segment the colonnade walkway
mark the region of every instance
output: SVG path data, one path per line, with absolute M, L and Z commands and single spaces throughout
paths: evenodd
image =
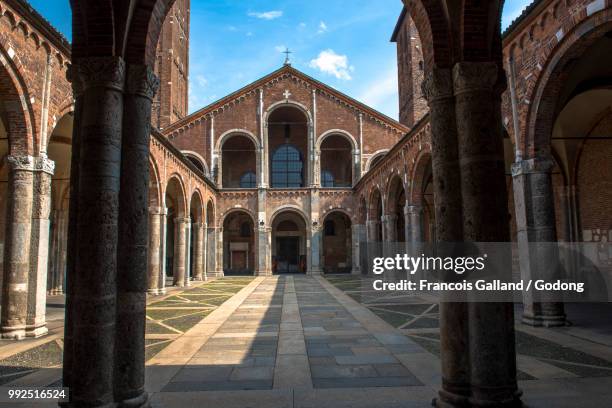
M 376 296 L 361 289 L 360 277 L 348 276 L 315 277 L 300 275 L 246 278 L 224 278 L 169 293 L 163 297 L 153 297 L 148 304 L 146 388 L 151 393 L 152 407 L 222 406 L 226 408 L 359 407 L 429 407 L 440 386 L 440 354 L 437 306 L 420 301 L 400 302 L 392 297 Z M 520 325 L 517 334 L 517 344 L 520 387 L 525 393 L 523 400 L 529 407 L 591 407 L 612 406 L 612 330 L 591 330 L 586 328 L 534 329 Z M 61 350 L 60 323 L 58 320 L 50 336 L 12 345 L 40 344 L 10 355 L 8 342 L 0 344 L 0 372 L 6 375 L 9 365 L 24 359 L 24 352 L 46 354 L 41 346 L 53 344 Z M 55 366 L 31 371 L 9 381 L 2 381 L 3 386 L 59 384 L 61 359 Z M 51 403 L 39 406 L 56 406 Z

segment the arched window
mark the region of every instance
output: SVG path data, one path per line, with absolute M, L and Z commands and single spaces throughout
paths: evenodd
M 255 188 L 256 186 L 256 176 L 254 172 L 249 171 L 243 174 L 240 179 L 240 188 Z
M 272 188 L 282 188 L 303 187 L 303 162 L 300 152 L 293 146 L 289 144 L 284 144 L 275 151 L 272 158 Z
M 321 182 L 323 187 L 334 187 L 334 177 L 331 171 L 327 170 L 324 170 L 321 175 Z

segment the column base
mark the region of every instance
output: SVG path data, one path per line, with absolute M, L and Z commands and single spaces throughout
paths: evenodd
M 358 268 L 352 268 L 351 273 L 351 275 L 361 275 L 361 270 Z
M 319 269 L 315 270 L 310 270 L 306 272 L 306 275 L 315 276 L 319 276 L 323 274 L 321 270 Z
M 432 406 L 439 408 L 464 408 L 470 407 L 470 402 L 468 396 L 461 394 L 451 392 L 441 389 L 438 393 L 438 397 L 433 399 Z
M 270 270 L 258 270 L 255 272 L 255 276 L 272 276 L 272 271 Z
M 122 401 L 117 403 L 117 408 L 147 408 L 151 407 L 151 403 L 149 398 L 149 394 L 147 392 L 143 392 L 142 394 L 136 397 Z
M 26 338 L 26 332 L 25 327 L 17 328 L 5 327 L 1 329 L 0 338 L 4 339 L 17 340 L 22 340 Z
M 167 292 L 165 287 L 163 288 L 158 289 L 158 295 L 165 295 L 166 293 Z
M 566 315 L 550 315 L 552 316 L 544 315 L 536 315 L 524 314 L 521 320 L 522 323 L 533 327 L 560 327 L 567 326 L 568 322 L 567 323 Z
M 37 338 L 45 335 L 48 334 L 48 329 L 45 324 L 37 327 L 26 327 L 25 332 L 26 337 L 31 338 Z
M 147 294 L 152 295 L 158 295 L 160 294 L 160 290 L 156 288 L 152 288 L 147 290 Z

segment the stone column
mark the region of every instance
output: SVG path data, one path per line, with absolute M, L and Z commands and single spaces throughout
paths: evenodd
M 216 277 L 217 272 L 216 265 L 217 256 L 216 253 L 216 229 L 213 225 L 213 227 L 208 226 L 207 231 L 207 277 Z
M 208 260 L 209 256 L 208 249 L 208 225 L 205 221 L 202 225 L 203 246 L 203 250 L 202 269 L 203 273 L 202 280 L 208 280 L 209 273 L 208 266 Z
M 195 242 L 194 279 L 196 281 L 202 281 L 204 274 L 204 238 L 205 224 L 201 223 L 194 223 L 195 231 L 195 235 L 196 237 Z
M 121 57 L 92 57 L 73 60 L 71 72 L 77 103 L 75 110 L 75 132 L 77 139 L 73 141 L 73 166 L 71 170 L 71 182 L 77 166 L 78 187 L 72 191 L 70 204 L 71 222 L 76 221 L 75 231 L 70 233 L 69 243 L 71 250 L 68 273 L 69 287 L 67 302 L 66 330 L 64 355 L 72 355 L 64 365 L 64 386 L 69 386 L 71 394 L 70 406 L 101 406 L 114 404 L 113 378 L 115 349 L 115 328 L 117 304 L 117 263 L 120 178 L 121 170 L 121 145 L 125 64 Z M 75 144 L 79 151 L 75 162 Z M 72 216 L 75 211 L 76 220 Z
M 258 250 L 256 275 L 261 276 L 272 276 L 271 261 L 271 248 L 270 244 L 271 236 L 271 229 L 266 225 L 267 215 L 266 209 L 267 197 L 267 190 L 261 187 L 258 191 L 258 225 L 256 226 L 257 236 L 257 252 Z
M 190 218 L 179 217 L 174 219 L 175 229 L 174 249 L 173 282 L 173 286 L 183 287 L 185 283 L 186 250 L 187 251 L 186 245 L 187 235 L 186 237 L 187 225 L 190 221 Z
M 558 252 L 553 244 L 557 239 L 554 199 L 551 173 L 554 167 L 554 162 L 552 158 L 534 158 L 514 163 L 512 169 L 517 229 L 517 236 L 521 274 L 522 279 L 545 279 L 549 281 L 555 280 L 559 274 L 559 269 L 551 267 L 559 263 Z M 531 293 L 524 293 L 523 323 L 534 326 L 556 327 L 566 325 L 566 319 L 563 302 L 541 302 L 533 297 Z M 540 247 L 534 243 L 544 243 Z
M 405 237 L 406 242 L 413 243 L 422 243 L 424 239 L 423 234 L 423 210 L 421 206 L 417 205 L 410 204 L 406 204 L 404 208 L 405 220 L 406 220 Z
M 310 229 L 310 249 L 309 253 L 311 254 L 310 265 L 307 271 L 309 275 L 320 275 L 322 272 L 321 265 L 322 243 L 322 227 L 318 222 L 315 226 L 314 223 Z M 308 247 L 307 250 L 308 253 Z
M 167 226 L 167 215 L 168 209 L 162 206 L 161 208 L 160 221 L 160 246 L 161 250 L 160 265 L 161 265 L 158 277 L 158 294 L 166 294 L 166 283 L 167 267 L 166 263 L 167 251 L 167 233 L 168 235 Z
M 387 214 L 382 217 L 383 226 L 384 230 L 384 242 L 397 242 L 397 230 L 396 226 L 397 220 L 397 215 L 393 214 Z
M 34 158 L 35 169 L 34 180 L 34 193 L 32 210 L 31 253 L 35 262 L 31 263 L 28 281 L 28 306 L 26 326 L 26 337 L 40 337 L 48 332 L 45 319 L 46 309 L 46 295 L 49 254 L 50 213 L 51 205 L 51 179 L 54 169 L 54 162 L 44 155 Z
M 367 241 L 371 243 L 374 242 L 378 242 L 378 231 L 380 222 L 381 221 L 368 219 L 366 222 L 366 231 Z
M 162 241 L 161 236 L 161 232 L 162 212 L 160 207 L 150 207 L 149 212 L 150 219 L 149 228 L 148 279 L 148 293 L 155 295 L 159 294 L 160 274 L 160 263 L 162 262 L 161 253 L 162 253 L 161 246 Z
M 58 267 L 60 258 L 60 243 L 61 235 L 60 228 L 61 230 L 60 210 L 53 210 L 50 217 L 51 223 L 51 232 L 49 252 L 50 251 L 49 257 L 47 279 L 47 293 L 52 296 L 57 294 L 57 284 L 59 271 Z
M 463 240 L 462 227 L 461 186 L 459 168 L 457 130 L 451 70 L 433 67 L 432 72 L 428 72 L 423 83 L 423 92 L 429 104 L 432 147 L 432 168 L 437 241 L 444 242 L 459 242 Z M 435 405 L 439 407 L 451 407 L 467 405 L 470 392 L 470 383 L 468 337 L 468 317 L 467 304 L 458 302 L 440 302 L 440 336 L 442 379 L 442 387 Z
M 124 100 L 124 114 L 121 150 L 121 183 L 119 211 L 119 234 L 117 292 L 117 313 L 116 320 L 114 388 L 115 401 L 133 407 L 141 407 L 148 406 L 148 395 L 144 388 L 144 371 L 145 357 L 144 353 L 145 313 L 147 285 L 147 265 L 150 259 L 147 252 L 149 243 L 148 226 L 150 124 L 151 120 L 151 104 L 159 82 L 152 69 L 145 65 L 129 65 L 127 73 L 127 85 Z
M 362 274 L 361 267 L 361 254 L 362 244 L 365 244 L 366 238 L 366 228 L 364 224 L 353 224 L 352 229 L 352 243 L 353 265 L 351 274 L 358 275 Z
M 187 287 L 191 286 L 191 277 L 192 273 L 191 266 L 191 249 L 192 231 L 192 223 L 191 218 L 188 217 L 187 220 L 188 220 L 185 226 L 185 234 L 186 238 L 185 251 L 186 251 L 185 258 L 185 268 L 184 285 Z
M 30 269 L 30 258 L 33 190 L 34 184 L 34 158 L 30 156 L 8 156 L 9 176 L 5 242 L 4 255 L 4 273 L 2 298 L 1 329 L 2 338 L 21 340 L 26 336 L 26 325 L 28 306 L 28 277 Z
M 461 62 L 453 67 L 453 82 L 456 101 L 457 129 L 459 153 L 464 242 L 506 242 L 510 241 L 508 207 L 501 120 L 501 93 L 505 85 L 505 73 L 496 62 Z M 521 405 L 516 378 L 516 363 L 513 306 L 512 302 L 480 303 L 468 303 L 471 393 L 470 402 L 477 406 L 515 407 Z

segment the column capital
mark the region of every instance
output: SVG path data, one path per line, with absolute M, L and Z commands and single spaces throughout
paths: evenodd
M 72 81 L 74 94 L 78 96 L 90 88 L 99 87 L 113 89 L 119 91 L 123 91 L 125 83 L 125 62 L 121 57 L 113 56 L 106 56 L 102 57 L 91 57 L 75 59 L 67 72 L 67 78 L 70 83 Z
M 189 224 L 191 221 L 192 220 L 188 217 L 176 217 L 174 220 L 175 223 L 182 224 Z
M 552 157 L 534 157 L 536 158 L 527 159 L 516 162 L 512 164 L 511 168 L 512 176 L 514 177 L 526 174 L 543 173 L 550 173 L 554 167 L 555 163 Z
M 126 89 L 127 93 L 142 96 L 152 101 L 158 89 L 160 82 L 158 78 L 151 67 L 147 65 L 129 65 L 128 68 L 126 80 Z
M 149 213 L 153 215 L 163 215 L 167 214 L 167 212 L 165 208 L 152 206 L 153 207 L 149 207 Z
M 453 82 L 451 70 L 447 68 L 434 68 L 425 75 L 425 79 L 422 83 L 422 91 L 426 100 L 430 103 L 440 99 L 451 98 L 453 95 Z
M 506 86 L 506 80 L 503 74 L 503 68 L 494 62 L 461 62 L 454 65 L 452 74 L 454 91 L 456 95 L 468 92 L 489 91 L 502 91 Z
M 416 204 L 411 204 L 407 203 L 404 208 L 404 210 L 406 214 L 415 215 L 421 214 L 423 210 L 423 206 Z
M 43 172 L 52 175 L 54 174 L 55 162 L 49 159 L 45 156 L 34 157 L 30 155 L 22 155 L 18 156 L 10 155 L 6 158 L 9 165 L 12 170 L 22 171 L 39 172 Z

